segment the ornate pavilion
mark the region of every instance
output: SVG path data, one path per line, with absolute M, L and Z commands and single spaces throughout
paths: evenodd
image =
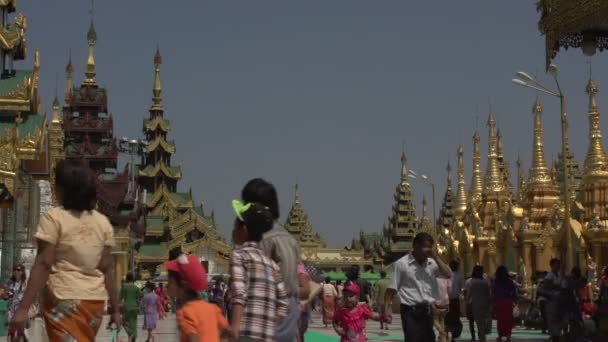
M 286 230 L 292 234 L 300 244 L 302 252 L 302 259 L 314 264 L 320 269 L 324 271 L 346 271 L 353 265 L 368 266 L 372 266 L 372 259 L 365 256 L 364 251 L 360 249 L 332 248 L 327 246 L 318 233 L 314 233 L 312 226 L 308 219 L 308 215 L 304 210 L 301 203 L 298 185 L 296 185 L 295 190 L 294 201 L 288 215 L 285 225 Z
M 18 14 L 12 22 L 4 22 L 9 14 L 16 12 L 16 0 L 2 0 L 0 4 L 0 77 L 0 194 L 1 269 L 1 277 L 4 282 L 10 276 L 13 265 L 18 262 L 29 264 L 33 262 L 34 252 L 32 237 L 40 215 L 41 205 L 51 201 L 50 194 L 44 190 L 41 197 L 41 188 L 48 189 L 49 185 L 51 171 L 56 161 L 62 158 L 62 133 L 57 113 L 54 113 L 52 122 L 48 123 L 45 115 L 40 113 L 41 106 L 38 94 L 40 63 L 40 53 L 35 49 L 32 69 L 17 69 L 15 63 L 25 59 L 27 50 L 26 40 L 27 20 L 23 14 Z

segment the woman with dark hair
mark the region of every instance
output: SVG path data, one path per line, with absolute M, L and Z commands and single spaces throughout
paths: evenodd
M 510 277 L 507 267 L 502 265 L 497 268 L 495 275 L 494 288 L 495 307 L 498 333 L 498 341 L 501 341 L 504 336 L 507 341 L 511 341 L 511 335 L 514 323 L 513 310 L 517 300 L 517 289 L 516 285 Z
M 43 313 L 50 341 L 61 341 L 71 338 L 80 341 L 94 341 L 103 317 L 105 302 L 109 298 L 109 305 L 112 309 L 111 318 L 116 325 L 120 325 L 120 315 L 112 265 L 113 261 L 111 253 L 114 242 L 113 227 L 105 216 L 95 210 L 96 198 L 96 178 L 89 168 L 79 161 L 66 160 L 58 162 L 55 172 L 56 179 L 55 194 L 58 201 L 63 206 L 50 209 L 40 220 L 35 236 L 38 246 L 37 255 L 31 272 L 31 276 L 21 304 L 17 310 L 11 325 L 14 330 L 23 331 L 28 315 L 28 310 L 41 290 L 46 287 L 45 300 Z
M 277 192 L 273 184 L 261 178 L 254 178 L 247 182 L 241 192 L 241 200 L 246 203 L 258 203 L 268 207 L 274 221 L 271 229 L 263 234 L 263 238 L 259 243 L 259 247 L 264 251 L 265 255 L 269 257 L 279 265 L 289 300 L 289 311 L 287 316 L 278 323 L 275 338 L 276 342 L 293 342 L 296 340 L 293 332 L 297 330 L 300 311 L 298 289 L 299 284 L 297 268 L 300 261 L 301 252 L 299 242 L 283 227 L 278 222 L 280 214 Z
M 471 276 L 467 281 L 465 285 L 465 301 L 467 305 L 467 314 L 472 340 L 475 340 L 475 324 L 477 325 L 479 341 L 483 342 L 486 341 L 486 335 L 489 331 L 490 311 L 490 300 L 491 296 L 490 285 L 486 279 L 484 279 L 484 268 L 480 265 L 476 265 L 473 269 Z
M 23 298 L 25 292 L 26 286 L 26 274 L 24 266 L 25 265 L 19 264 L 14 266 L 12 275 L 6 287 L 9 296 L 7 301 L 8 311 L 8 323 L 12 320 Z M 14 337 L 18 339 L 24 336 L 23 332 L 13 330 L 9 328 L 8 335 L 9 338 Z

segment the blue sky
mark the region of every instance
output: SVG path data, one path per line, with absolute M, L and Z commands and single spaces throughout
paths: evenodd
M 365 1 L 361 0 L 257 1 L 131 1 L 103 0 L 95 3 L 95 24 L 98 35 L 96 55 L 98 83 L 109 89 L 109 109 L 114 116 L 116 136 L 138 137 L 152 99 L 153 55 L 158 43 L 164 59 L 161 72 L 166 113 L 173 124 L 172 138 L 176 140 L 177 153 L 173 161 L 182 165 L 184 176 L 179 188 L 184 191 L 191 187 L 198 201 L 204 200 L 207 210 L 214 208 L 223 233 L 229 233 L 233 217 L 229 204 L 249 178 L 261 176 L 273 181 L 279 190 L 284 220 L 293 198 L 293 186 L 298 180 L 303 202 L 314 228 L 332 245 L 346 245 L 359 230 L 378 231 L 390 213 L 394 189 L 399 180 L 401 150 L 404 145 L 412 169 L 427 173 L 436 182 L 438 203 L 445 188 L 445 168 L 448 158 L 455 167 L 458 142 L 465 143 L 467 184 L 471 178 L 471 137 L 478 121 L 482 136 L 483 166 L 487 149 L 486 120 L 490 101 L 504 136 L 505 156 L 514 165 L 519 152 L 529 169 L 532 146 L 532 105 L 536 94 L 509 82 L 516 70 L 537 71 L 541 80 L 550 81 L 544 74 L 544 39 L 537 30 L 538 15 L 532 1 Z M 65 84 L 65 69 L 70 49 L 78 84 L 84 78 L 90 3 L 82 0 L 20 1 L 18 10 L 28 16 L 28 37 L 29 59 L 18 66 L 31 67 L 34 48 L 41 49 L 41 94 L 43 107 L 49 114 L 56 88 L 62 101 Z M 582 163 L 587 149 L 587 98 L 584 90 L 589 74 L 589 61 L 578 49 L 560 53 L 556 61 L 567 97 L 572 147 L 577 159 Z M 561 150 L 558 99 L 543 97 L 546 151 L 548 161 Z M 599 85 L 600 112 L 605 106 L 603 86 L 608 70 L 607 60 L 601 53 L 592 59 L 593 75 Z M 424 194 L 430 199 L 430 188 L 413 182 L 418 203 Z M 601 126 L 606 131 L 606 117 Z

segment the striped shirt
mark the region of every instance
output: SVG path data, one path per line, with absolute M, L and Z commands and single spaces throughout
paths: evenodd
M 289 232 L 279 224 L 275 223 L 274 227 L 269 231 L 265 233 L 262 240 L 259 245 L 261 249 L 279 265 L 288 296 L 293 297 L 298 297 L 299 284 L 298 279 L 297 267 L 301 260 L 301 252 L 299 244 Z
M 255 242 L 250 241 L 243 244 L 241 248 L 234 250 L 231 257 L 231 275 L 232 279 L 231 288 L 233 292 L 232 305 L 244 305 L 239 335 L 261 341 L 275 341 L 276 323 L 282 318 L 287 316 L 288 310 L 288 299 L 278 265 L 268 257 L 264 253 Z

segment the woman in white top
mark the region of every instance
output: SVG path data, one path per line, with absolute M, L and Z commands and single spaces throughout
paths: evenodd
M 337 291 L 334 285 L 330 283 L 331 279 L 327 277 L 322 287 L 323 309 L 323 322 L 327 328 L 329 324 L 333 324 L 333 320 L 336 308 Z

